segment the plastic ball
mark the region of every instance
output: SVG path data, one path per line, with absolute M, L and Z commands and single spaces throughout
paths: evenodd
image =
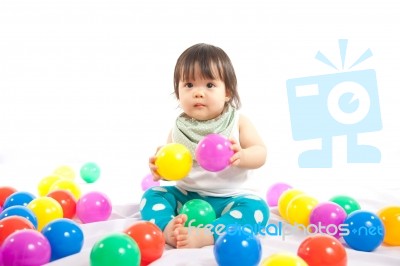
M 81 196 L 81 191 L 79 187 L 73 180 L 67 179 L 62 179 L 57 181 L 50 187 L 49 193 L 56 190 L 65 190 L 71 192 L 72 194 L 75 198 L 77 201 Z
M 287 190 L 292 188 L 293 187 L 285 183 L 275 183 L 267 190 L 266 197 L 267 203 L 269 207 L 273 207 L 277 206 L 279 198 L 283 192 Z
M 354 198 L 344 195 L 333 196 L 329 201 L 330 201 L 334 202 L 342 207 L 346 212 L 348 214 L 352 213 L 354 211 L 359 210 L 361 209 L 360 205 Z
M 125 266 L 140 266 L 141 256 L 139 248 L 137 244 L 131 237 L 124 233 L 115 233 L 106 236 L 97 241 L 94 245 L 91 250 L 90 257 L 90 266 L 108 266 L 112 265 Z
M 53 198 L 61 205 L 63 212 L 63 218 L 66 218 L 73 219 L 76 213 L 76 202 L 75 198 L 72 194 L 72 193 L 66 190 L 55 190 L 51 192 L 46 196 Z
M 12 206 L 18 206 L 16 205 L 26 206 L 34 199 L 37 197 L 35 196 L 31 193 L 23 191 L 19 191 L 10 195 L 5 201 L 3 205 L 3 209 L 5 209 Z
M 310 215 L 315 206 L 318 204 L 318 201 L 314 198 L 305 194 L 300 194 L 293 198 L 289 203 L 287 207 L 287 220 L 292 224 L 298 224 L 303 225 L 307 227 L 309 224 Z
M 303 259 L 309 266 L 347 266 L 347 254 L 345 249 L 341 243 L 335 238 L 331 236 L 327 235 L 312 235 L 314 236 L 309 236 L 302 242 L 298 248 L 297 255 Z
M 162 231 L 154 224 L 150 222 L 146 221 L 138 221 L 133 224 L 124 230 L 124 234 L 125 233 L 135 240 L 140 250 L 141 256 L 141 265 L 147 265 L 161 257 L 164 251 L 165 245 L 165 240 Z
M 294 254 L 283 252 L 279 252 L 281 253 L 276 253 L 271 255 L 263 260 L 260 265 L 261 266 L 308 266 L 308 265 L 303 259 L 298 256 Z
M 46 196 L 48 193 L 52 185 L 56 182 L 62 179 L 60 176 L 54 175 L 49 175 L 51 176 L 47 176 L 41 179 L 38 185 L 38 195 L 41 196 Z
M 52 221 L 63 217 L 63 211 L 61 206 L 55 199 L 48 197 L 38 197 L 30 202 L 27 206 L 28 209 L 32 210 L 32 211 L 36 216 L 38 221 L 38 225 L 37 227 L 38 231 L 41 231 L 43 227 Z
M 155 186 L 159 186 L 160 184 L 160 182 L 159 181 L 155 181 L 153 180 L 153 176 L 151 173 L 147 175 L 142 179 L 141 184 L 142 191 L 146 191 L 148 189 Z
M 383 223 L 378 216 L 373 213 L 366 211 L 361 210 L 357 210 L 348 215 L 348 216 L 344 222 L 344 224 L 348 225 L 349 234 L 342 236 L 348 246 L 355 250 L 361 251 L 370 252 L 376 249 L 383 241 L 385 234 L 385 229 Z
M 2 207 L 6 199 L 11 195 L 16 192 L 17 192 L 17 189 L 14 188 L 9 186 L 3 186 L 1 187 L 0 188 L 0 207 Z
M 192 156 L 190 152 L 184 145 L 177 143 L 169 143 L 159 149 L 155 156 L 156 157 L 155 164 L 158 168 L 157 169 L 158 174 L 167 180 L 174 181 L 182 179 L 187 176 L 191 169 L 193 161 Z
M 241 227 L 236 227 L 232 228 L 228 228 L 223 234 L 221 234 L 218 238 L 215 243 L 213 251 L 216 260 L 219 266 L 241 266 L 245 265 L 250 266 L 256 266 L 260 262 L 262 254 L 262 249 L 260 241 L 252 232 L 248 232 L 245 228 Z
M 195 226 L 211 224 L 216 218 L 216 214 L 212 206 L 207 202 L 203 200 L 199 199 L 194 199 L 185 203 L 182 207 L 180 211 L 180 214 L 186 214 L 188 218 L 185 224 L 185 226 Z
M 29 266 L 40 266 L 46 264 L 50 261 L 51 253 L 51 249 L 50 245 L 48 241 L 40 232 L 30 229 L 25 230 L 17 231 L 7 237 L 3 244 L 2 248 L 2 252 L 3 262 L 4 266 L 18 265 Z
M 88 162 L 83 165 L 80 170 L 80 175 L 83 180 L 88 183 L 92 183 L 96 181 L 97 181 L 100 176 L 101 171 L 99 166 L 96 163 L 92 162 Z
M 203 169 L 213 172 L 217 172 L 224 169 L 230 165 L 230 158 L 233 156 L 234 152 L 230 147 L 232 145 L 229 139 L 219 134 L 209 134 L 202 139 L 198 144 L 195 151 L 195 156 L 198 163 Z
M 297 189 L 288 189 L 282 193 L 278 200 L 278 209 L 279 213 L 283 219 L 287 219 L 287 207 L 290 201 L 296 196 L 302 194 L 304 194 L 304 192 Z
M 321 228 L 319 232 L 333 236 L 337 238 L 341 237 L 341 232 L 340 228 L 347 216 L 347 214 L 343 208 L 339 205 L 333 202 L 323 202 L 316 205 L 314 209 L 311 211 L 310 218 L 310 224 L 314 225 L 318 228 Z
M 101 221 L 106 221 L 111 215 L 112 210 L 112 206 L 111 201 L 107 195 L 101 192 L 93 191 L 85 194 L 77 201 L 76 208 L 76 215 L 82 223 L 89 223 Z
M 395 246 L 400 246 L 400 206 L 388 206 L 378 211 L 377 215 L 382 221 L 384 225 L 385 231 L 385 236 L 383 242 L 388 245 Z
M 84 235 L 82 230 L 79 225 L 75 222 L 69 219 L 62 218 L 53 221 L 47 224 L 42 230 L 42 234 L 46 237 L 50 244 L 51 248 L 51 260 L 55 260 L 71 255 L 75 254 L 80 252 L 83 246 L 84 240 Z
M 57 167 L 53 172 L 53 174 L 58 176 L 62 178 L 71 179 L 71 180 L 75 179 L 76 174 L 75 173 L 75 172 L 71 167 L 66 165 L 64 165 Z
M 0 247 L 8 236 L 17 231 L 25 229 L 35 229 L 34 225 L 28 220 L 25 218 L 18 216 L 9 216 L 11 217 L 7 217 L 0 220 Z
M 0 220 L 5 218 L 8 217 L 15 216 L 19 216 L 24 218 L 31 222 L 36 229 L 38 225 L 37 216 L 28 208 L 26 206 L 16 205 L 17 206 L 12 206 L 6 209 L 2 212 L 0 214 Z

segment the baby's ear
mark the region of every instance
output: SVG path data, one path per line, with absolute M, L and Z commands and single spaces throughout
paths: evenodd
M 227 89 L 226 88 L 226 92 L 225 95 L 226 93 L 225 102 L 229 102 L 231 99 L 231 92 Z

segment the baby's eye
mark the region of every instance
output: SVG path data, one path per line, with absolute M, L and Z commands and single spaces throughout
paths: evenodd
M 193 86 L 193 84 L 191 83 L 187 83 L 186 82 L 185 87 L 192 88 Z
M 207 88 L 211 88 L 215 87 L 215 85 L 211 83 L 207 83 Z

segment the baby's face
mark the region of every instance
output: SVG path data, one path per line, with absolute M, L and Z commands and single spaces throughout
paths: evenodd
M 179 83 L 179 97 L 180 105 L 183 110 L 188 116 L 197 120 L 209 120 L 215 118 L 221 114 L 225 106 L 225 102 L 229 100 L 224 82 L 219 79 L 209 79 L 203 78 L 199 70 L 198 64 L 196 64 L 193 79 L 185 80 L 181 80 Z

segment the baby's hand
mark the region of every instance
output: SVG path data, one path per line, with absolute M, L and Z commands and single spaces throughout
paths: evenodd
M 230 159 L 230 162 L 232 166 L 239 166 L 240 162 L 241 155 L 242 153 L 242 149 L 239 143 L 233 138 L 229 138 L 229 139 L 231 143 L 231 148 L 234 152 L 234 153 Z
M 157 165 L 156 167 L 155 162 L 157 158 L 155 155 L 154 155 L 149 158 L 149 166 L 152 176 L 153 174 L 153 179 L 154 181 L 158 181 L 162 179 L 162 177 L 158 174 L 157 169 Z M 163 146 L 159 146 L 156 151 L 157 154 L 158 150 Z

